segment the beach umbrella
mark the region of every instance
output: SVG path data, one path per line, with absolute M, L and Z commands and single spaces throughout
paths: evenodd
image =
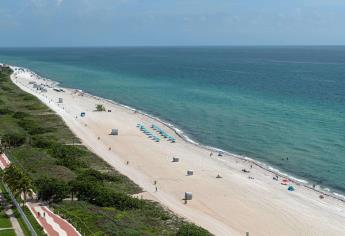
M 288 189 L 288 191 L 294 191 L 295 190 L 293 186 L 289 186 Z

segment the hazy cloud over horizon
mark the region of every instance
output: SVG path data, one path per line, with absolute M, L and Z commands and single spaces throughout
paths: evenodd
M 0 7 L 0 21 L 1 29 L 0 46 L 106 46 L 129 45 L 290 45 L 308 45 L 345 44 L 345 33 L 343 29 L 345 10 L 345 1 L 339 0 L 266 0 L 260 1 L 238 0 L 98 0 L 2 0 Z

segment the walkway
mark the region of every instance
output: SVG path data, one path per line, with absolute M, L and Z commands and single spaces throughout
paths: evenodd
M 44 229 L 44 230 L 48 235 L 49 236 L 80 236 L 79 232 L 70 224 L 59 216 L 55 214 L 51 211 L 45 206 L 43 206 L 38 203 L 27 203 L 27 205 L 30 210 L 35 217 L 36 219 Z
M 0 154 L 0 168 L 3 170 L 9 166 L 10 165 L 10 161 L 9 160 L 5 154 Z

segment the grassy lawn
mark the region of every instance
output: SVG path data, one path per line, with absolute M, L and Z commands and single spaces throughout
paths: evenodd
M 16 236 L 15 231 L 12 229 L 7 229 L 5 230 L 0 230 L 0 235 L 3 236 Z
M 0 188 L 0 195 L 3 199 L 3 200 L 0 204 L 0 229 L 3 228 L 12 228 L 12 225 L 9 218 L 5 213 L 4 208 L 5 202 L 7 202 L 7 197 L 1 185 Z M 2 232 L 0 232 L 0 235 L 2 235 Z
M 0 228 L 11 228 L 12 226 L 10 221 L 8 217 L 5 213 L 3 209 L 1 207 L 0 210 Z M 0 234 L 1 236 L 1 232 Z
M 76 182 L 86 198 L 82 201 L 58 201 L 52 205 L 54 211 L 70 221 L 76 228 L 86 235 L 177 235 L 210 235 L 207 231 L 187 223 L 182 219 L 176 216 L 156 203 L 145 200 L 133 199 L 129 196 L 142 191 L 138 186 L 125 176 L 119 173 L 100 158 L 81 145 L 72 146 L 70 144 L 78 140 L 61 119 L 35 97 L 22 91 L 8 79 L 11 71 L 0 73 L 0 136 L 13 146 L 5 151 L 12 163 L 23 169 L 33 181 L 35 190 L 42 189 L 42 183 L 49 179 L 50 183 L 59 182 L 59 188 L 67 187 Z M 44 235 L 38 223 L 26 207 L 25 212 L 39 235 Z M 92 195 L 97 194 L 98 199 L 87 198 Z M 95 192 L 90 193 L 90 187 Z M 193 230 L 198 233 L 192 234 Z

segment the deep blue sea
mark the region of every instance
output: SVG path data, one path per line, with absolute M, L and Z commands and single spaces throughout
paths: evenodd
M 110 99 L 137 108 L 173 124 L 194 140 L 202 144 L 219 148 L 238 154 L 244 155 L 265 163 L 282 171 L 328 188 L 339 193 L 345 193 L 345 47 L 332 47 L 164 47 L 100 48 L 48 48 L 44 49 L 26 48 L 0 49 L 0 62 L 27 67 L 47 78 L 61 82 L 62 86 L 79 88 L 96 95 Z

